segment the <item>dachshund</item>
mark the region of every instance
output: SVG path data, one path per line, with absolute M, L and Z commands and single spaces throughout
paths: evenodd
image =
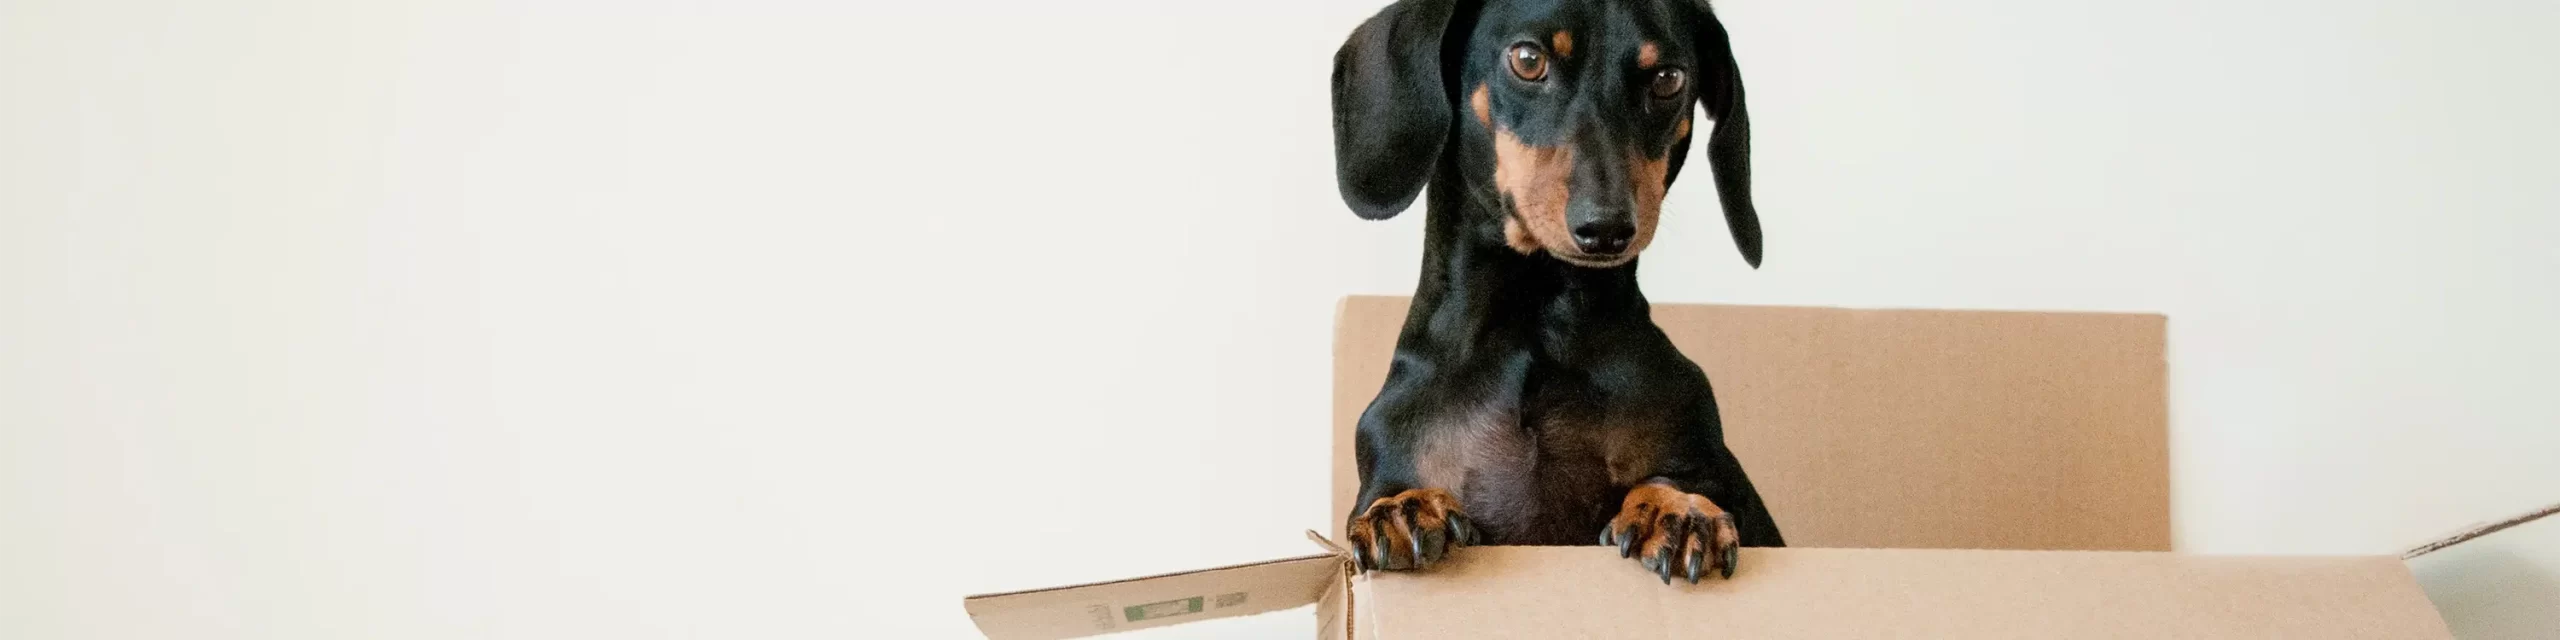
M 1668 582 L 1733 574 L 1739 546 L 1784 546 L 1779 529 L 1723 437 L 1717 407 L 1705 374 L 1656 327 L 1636 278 L 1637 256 L 1654 237 L 1663 201 L 1691 146 L 1696 103 L 1712 122 L 1705 151 L 1731 234 L 1751 267 L 1761 263 L 1761 232 L 1749 190 L 1749 125 L 1740 74 L 1724 27 L 1703 0 L 1400 0 L 1361 24 L 1335 55 L 1331 86 L 1337 183 L 1345 203 L 1364 220 L 1393 218 L 1426 192 L 1424 267 L 1383 388 L 1359 418 L 1355 440 L 1360 492 L 1346 523 L 1346 540 L 1359 570 L 1424 570 L 1464 545 L 1606 545 Z

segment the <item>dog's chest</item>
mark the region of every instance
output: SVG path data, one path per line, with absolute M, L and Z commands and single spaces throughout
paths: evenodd
M 1626 488 L 1643 479 L 1660 447 L 1658 426 L 1611 419 L 1610 412 L 1563 398 L 1588 396 L 1570 389 L 1528 390 L 1512 402 L 1484 402 L 1474 411 L 1452 412 L 1449 421 L 1429 430 L 1417 460 L 1424 485 L 1450 488 L 1495 544 L 1591 544 L 1613 513 Z

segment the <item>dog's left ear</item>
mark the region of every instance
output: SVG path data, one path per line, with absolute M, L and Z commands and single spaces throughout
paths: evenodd
M 1411 205 L 1433 172 L 1449 133 L 1453 100 L 1443 78 L 1442 41 L 1458 0 L 1400 0 L 1360 25 L 1336 54 L 1332 78 L 1333 125 L 1338 187 L 1346 203 L 1362 218 L 1375 220 L 1392 217 Z
M 1690 29 L 1700 69 L 1696 70 L 1699 100 L 1715 124 L 1706 150 L 1731 234 L 1747 262 L 1756 269 L 1762 261 L 1762 233 L 1751 194 L 1749 156 L 1749 125 L 1740 70 L 1732 51 L 1727 31 L 1704 0 L 1695 0 L 1690 6 Z M 1686 136 L 1676 143 L 1670 154 L 1666 185 L 1678 176 L 1691 143 Z

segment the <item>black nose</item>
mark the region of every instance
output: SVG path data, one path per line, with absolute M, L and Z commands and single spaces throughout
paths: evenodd
M 1634 233 L 1634 228 L 1628 222 L 1603 220 L 1583 223 L 1572 229 L 1573 239 L 1580 250 L 1585 253 L 1600 255 L 1616 254 L 1625 250 Z

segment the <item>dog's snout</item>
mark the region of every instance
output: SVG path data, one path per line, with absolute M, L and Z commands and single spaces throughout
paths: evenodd
M 1625 250 L 1636 232 L 1633 225 L 1623 219 L 1614 217 L 1582 223 L 1572 229 L 1573 240 L 1583 253 L 1598 255 L 1613 255 Z

